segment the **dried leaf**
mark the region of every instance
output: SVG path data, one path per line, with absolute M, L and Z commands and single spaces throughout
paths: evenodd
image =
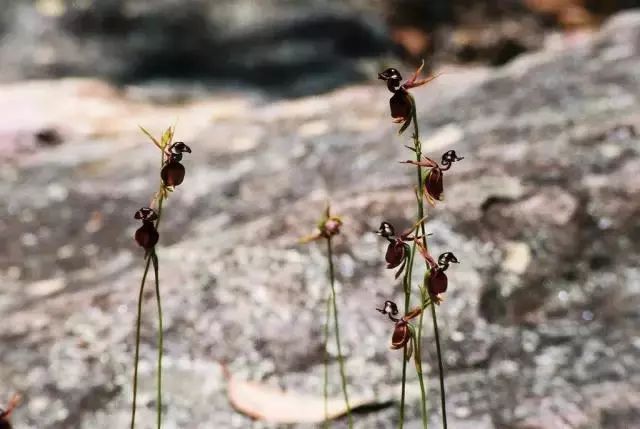
M 233 407 L 239 412 L 256 419 L 278 424 L 315 423 L 323 422 L 325 417 L 324 408 L 324 398 L 320 395 L 316 396 L 304 394 L 299 392 L 286 391 L 259 383 L 238 380 L 228 374 L 228 396 Z M 345 415 L 346 411 L 344 400 L 342 396 L 328 399 L 328 417 L 332 419 Z M 356 398 L 350 399 L 351 409 L 366 406 L 386 406 L 386 404 L 380 404 L 372 398 Z

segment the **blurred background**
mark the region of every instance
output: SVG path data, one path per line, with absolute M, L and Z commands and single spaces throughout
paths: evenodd
M 0 55 L 3 66 L 2 80 L 75 76 L 96 76 L 120 83 L 127 83 L 171 78 L 191 82 L 195 80 L 219 85 L 254 86 L 296 95 L 327 90 L 336 86 L 369 78 L 368 70 L 362 68 L 363 60 L 398 57 L 414 63 L 425 57 L 429 64 L 477 64 L 502 65 L 523 53 L 543 48 L 551 33 L 561 31 L 594 30 L 610 13 L 639 5 L 632 0 L 492 0 L 475 1 L 453 0 L 388 0 L 358 1 L 316 0 L 312 1 L 278 0 L 257 1 L 249 0 L 159 0 L 146 2 L 121 0 L 16 0 L 4 4 L 0 28 L 3 37 Z
M 446 365 L 450 427 L 463 429 L 640 428 L 640 221 L 640 137 L 640 2 L 632 0 L 151 0 L 4 0 L 0 14 L 0 312 L 0 408 L 15 391 L 25 397 L 13 420 L 15 428 L 53 429 L 127 427 L 129 415 L 137 292 L 144 256 L 133 240 L 135 210 L 148 204 L 158 184 L 158 152 L 139 130 L 139 124 L 157 135 L 172 124 L 194 152 L 184 160 L 188 177 L 167 202 L 159 250 L 166 331 L 165 428 L 312 428 L 318 424 L 292 421 L 285 410 L 298 407 L 283 390 L 314 404 L 322 399 L 322 334 L 327 283 L 324 246 L 297 244 L 297 239 L 311 232 L 327 201 L 346 221 L 336 252 L 342 332 L 352 395 L 358 404 L 357 428 L 392 428 L 397 423 L 401 360 L 389 347 L 392 325 L 374 309 L 388 299 L 401 301 L 401 285 L 384 266 L 385 243 L 372 233 L 384 219 L 403 229 L 415 219 L 412 171 L 396 162 L 411 157 L 388 114 L 390 93 L 376 78 L 378 71 L 393 65 L 407 78 L 424 57 L 428 71 L 444 73 L 430 85 L 415 89 L 424 150 L 436 160 L 449 148 L 466 157 L 445 174 L 445 202 L 431 210 L 428 225 L 434 254 L 452 250 L 463 263 L 450 269 L 448 293 L 439 311 Z M 140 428 L 154 427 L 156 321 L 153 290 L 145 296 L 141 373 Z M 436 361 L 431 325 L 426 323 L 424 342 L 431 424 L 440 427 Z M 414 375 L 410 380 L 407 428 L 420 428 L 419 393 Z M 285 406 L 281 421 L 261 419 L 256 402 Z M 340 395 L 336 350 L 331 348 L 331 395 Z M 347 427 L 344 417 L 334 427 Z

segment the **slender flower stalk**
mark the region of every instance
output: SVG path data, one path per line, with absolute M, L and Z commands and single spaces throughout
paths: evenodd
M 145 266 L 139 289 L 137 309 L 135 351 L 134 360 L 133 393 L 130 428 L 134 429 L 136 420 L 138 379 L 140 350 L 142 311 L 144 288 L 151 264 L 153 263 L 158 322 L 157 391 L 156 395 L 157 417 L 157 428 L 161 429 L 162 417 L 162 371 L 163 349 L 163 320 L 160 290 L 159 269 L 159 263 L 155 247 L 159 238 L 158 230 L 162 214 L 163 202 L 169 195 L 184 179 L 185 170 L 181 163 L 183 153 L 191 153 L 191 149 L 182 142 L 172 143 L 174 134 L 174 127 L 167 128 L 159 142 L 147 131 L 141 127 L 143 131 L 161 151 L 161 179 L 159 189 L 155 194 L 150 207 L 144 207 L 135 214 L 135 218 L 141 220 L 144 224 L 135 232 L 135 239 L 138 244 L 145 249 Z
M 408 312 L 401 318 L 396 317 L 399 312 L 395 303 L 391 301 L 386 301 L 382 307 L 377 309 L 380 313 L 387 315 L 391 321 L 395 323 L 394 333 L 393 331 L 391 349 L 396 350 L 403 348 L 404 360 L 406 363 L 413 353 L 414 357 L 414 361 L 423 399 L 421 407 L 422 415 L 423 427 L 428 427 L 428 419 L 426 401 L 426 392 L 424 378 L 422 372 L 421 347 L 421 332 L 416 333 L 416 328 L 410 321 L 418 316 L 422 319 L 425 308 L 431 304 L 431 300 L 426 297 L 425 289 L 421 287 L 422 305 L 413 309 Z M 404 420 L 399 420 L 403 424 Z
M 135 429 L 135 424 L 137 404 L 138 373 L 141 330 L 141 325 L 142 307 L 144 287 L 151 262 L 150 254 L 146 259 L 145 266 L 139 290 L 137 314 L 136 331 L 135 353 L 134 358 L 133 392 L 132 408 L 131 415 L 131 423 L 130 428 Z
M 409 233 L 396 237 L 390 224 L 384 221 L 378 233 L 389 240 L 390 244 L 386 253 L 387 268 L 400 267 L 398 274 L 404 269 L 408 258 L 408 265 L 403 278 L 403 288 L 405 299 L 405 316 L 401 319 L 396 319 L 397 309 L 395 305 L 387 305 L 392 301 L 387 301 L 384 308 L 378 310 L 397 323 L 392 340 L 392 349 L 403 348 L 402 391 L 400 405 L 399 429 L 403 428 L 404 418 L 406 379 L 406 365 L 412 351 L 421 391 L 421 404 L 423 427 L 427 428 L 428 423 L 426 390 L 421 361 L 422 354 L 421 345 L 424 309 L 430 304 L 438 359 L 443 427 L 447 429 L 446 398 L 442 354 L 435 305 L 441 302 L 440 294 L 445 292 L 447 287 L 447 277 L 444 273 L 451 263 L 459 262 L 451 252 L 443 253 L 437 261 L 431 256 L 429 252 L 424 222 L 426 215 L 424 203 L 425 197 L 432 206 L 443 199 L 443 172 L 449 169 L 453 162 L 461 160 L 452 149 L 442 156 L 442 165 L 422 155 L 421 145 L 415 100 L 408 90 L 423 85 L 438 77 L 434 76 L 423 79 L 418 78 L 424 64 L 409 79 L 402 84 L 402 77 L 396 69 L 390 67 L 377 76 L 386 82 L 387 87 L 393 94 L 389 102 L 391 114 L 394 122 L 402 124 L 398 134 L 402 134 L 413 122 L 413 147 L 406 146 L 415 153 L 415 161 L 411 160 L 404 162 L 416 166 L 417 188 L 416 186 L 417 216 L 418 221 Z M 411 276 L 413 269 L 416 248 L 418 248 L 425 262 L 426 270 L 424 282 L 420 286 L 421 306 L 409 312 L 411 296 Z M 417 329 L 407 321 L 418 316 L 417 310 L 420 316 Z M 409 253 L 408 239 L 413 241 Z
M 329 329 L 331 310 L 332 295 L 330 292 L 327 296 L 326 305 L 326 315 L 324 329 L 324 339 L 323 343 L 324 357 L 324 369 L 323 386 L 324 408 L 324 423 L 323 427 L 326 429 L 330 427 L 328 408 L 328 377 L 329 355 L 328 349 Z
M 158 318 L 158 345 L 157 378 L 157 396 L 156 400 L 157 404 L 157 428 L 160 429 L 162 420 L 162 371 L 163 349 L 163 320 L 161 300 L 159 281 L 159 265 L 157 256 L 153 250 L 152 257 L 152 261 L 154 269 L 155 283 L 155 292 L 157 304 Z
M 446 400 L 446 394 L 444 380 L 444 372 L 439 333 L 435 305 L 430 305 L 436 346 L 439 371 L 441 409 L 444 429 L 447 429 Z M 409 93 L 410 101 L 412 105 L 412 113 L 414 129 L 413 139 L 414 141 L 414 149 L 416 157 L 416 161 L 420 162 L 422 155 L 422 150 L 419 133 L 419 127 L 417 119 L 417 111 L 414 97 Z M 418 164 L 416 167 L 417 171 L 418 189 L 417 193 L 418 209 L 418 218 L 421 219 L 425 216 L 424 212 L 423 193 L 421 192 L 424 182 L 422 167 Z M 421 223 L 422 233 L 422 244 L 426 253 L 428 253 L 428 246 L 424 223 Z M 422 314 L 419 323 L 419 332 L 421 335 L 422 329 Z M 424 387 L 423 390 L 423 403 L 425 402 Z M 418 374 L 421 378 L 422 373 Z
M 321 239 L 325 239 L 327 243 L 328 274 L 331 290 L 327 300 L 326 315 L 324 331 L 325 336 L 324 341 L 325 354 L 324 371 L 324 406 L 325 414 L 324 427 L 327 428 L 330 426 L 328 415 L 328 344 L 330 315 L 333 309 L 333 319 L 335 330 L 335 334 L 342 389 L 347 413 L 348 427 L 353 428 L 353 419 L 350 404 L 347 385 L 347 378 L 341 344 L 339 324 L 339 316 L 336 296 L 335 283 L 335 273 L 333 259 L 333 254 L 332 237 L 339 234 L 342 223 L 341 217 L 331 215 L 329 204 L 327 207 L 324 216 L 318 223 L 316 232 L 300 240 L 301 244 Z
M 425 385 L 422 367 L 422 332 L 424 311 L 422 311 L 419 318 L 417 335 L 414 341 L 415 352 L 414 355 L 414 361 L 421 391 L 421 409 L 424 429 L 428 427 L 428 420 L 427 393 Z M 421 297 L 421 301 L 423 304 L 423 310 L 428 304 L 425 288 L 424 286 L 420 288 Z
M 340 332 L 338 318 L 338 309 L 336 300 L 335 281 L 332 245 L 331 235 L 327 239 L 328 260 L 329 266 L 329 274 L 331 287 L 331 291 L 335 330 L 336 343 L 338 354 L 338 358 L 343 392 L 347 413 L 348 427 L 353 428 L 353 422 L 347 387 L 347 381 L 344 360 L 341 347 Z
M 408 266 L 403 278 L 404 299 L 404 310 L 405 314 L 409 312 L 411 297 L 411 279 L 413 268 L 416 249 L 416 240 L 413 240 L 411 247 L 411 251 L 409 259 Z M 403 429 L 404 421 L 406 390 L 406 383 L 408 355 L 411 353 L 410 349 L 405 345 L 403 350 L 402 371 L 401 390 L 400 413 L 398 428 Z
M 419 225 L 423 223 L 424 218 L 420 218 L 412 228 L 396 236 L 395 229 L 389 222 L 382 222 L 377 233 L 379 235 L 387 239 L 389 243 L 385 257 L 388 269 L 394 269 L 399 266 L 400 267 L 396 274 L 396 278 L 404 271 L 403 281 L 404 301 L 404 310 L 405 314 L 410 314 L 409 310 L 411 295 L 411 280 L 416 252 L 416 248 L 420 247 L 422 253 L 422 248 L 419 244 Z M 399 428 L 402 428 L 404 424 L 404 419 L 406 383 L 406 375 L 407 361 L 410 359 L 413 349 L 407 342 L 397 347 L 392 344 L 392 349 L 402 348 L 404 356 L 402 370 L 401 396 L 400 407 Z M 426 392 L 422 391 L 423 401 L 426 402 Z M 377 310 L 385 314 L 388 314 L 385 308 Z M 412 245 L 407 244 L 408 241 L 412 241 Z M 391 313 L 396 314 L 397 310 Z M 395 320 L 392 316 L 390 320 Z

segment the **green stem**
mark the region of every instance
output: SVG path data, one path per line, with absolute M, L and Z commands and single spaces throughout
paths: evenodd
M 416 249 L 415 240 L 412 244 L 409 262 L 403 277 L 403 287 L 405 295 L 404 310 L 405 315 L 409 312 L 411 293 L 411 279 Z M 405 345 L 403 351 L 402 379 L 401 390 L 400 413 L 398 429 L 402 429 L 404 424 L 404 416 L 406 395 L 405 391 L 406 391 L 407 355 L 407 345 Z
M 330 281 L 332 294 L 332 299 L 337 348 L 338 352 L 338 358 L 343 392 L 347 411 L 348 427 L 351 429 L 353 426 L 353 422 L 349 400 L 348 396 L 346 375 L 343 357 L 341 347 L 340 333 L 338 319 L 338 310 L 336 301 L 335 280 L 332 246 L 331 238 L 329 237 L 327 241 L 328 256 Z
M 431 305 L 431 309 L 437 352 L 437 356 L 439 368 L 439 373 L 441 404 L 443 423 L 444 429 L 447 429 L 446 402 L 446 394 L 444 382 L 444 373 L 438 327 L 437 322 L 435 305 Z M 415 101 L 410 94 L 412 106 L 412 116 L 414 127 L 414 146 L 416 155 L 416 159 L 419 163 L 422 155 L 421 148 L 421 144 L 419 136 L 419 129 Z M 424 214 L 424 207 L 422 195 L 423 177 L 421 166 L 417 166 L 418 194 L 418 218 L 423 220 Z M 424 222 L 420 222 L 424 248 L 428 251 L 428 248 Z M 419 331 L 420 333 L 422 326 L 422 316 L 421 314 Z
M 415 343 L 416 355 L 414 359 L 417 373 L 419 380 L 421 392 L 421 409 L 424 429 L 427 429 L 428 424 L 427 405 L 427 396 L 423 378 L 421 358 L 421 345 L 423 322 L 423 312 L 421 312 L 418 327 L 418 333 Z M 422 193 L 423 176 L 421 167 L 417 165 L 417 174 L 418 186 L 417 190 L 418 214 L 418 220 L 420 223 L 420 231 L 423 237 L 423 245 L 427 250 L 426 232 L 423 220 L 424 216 L 424 207 Z M 412 98 L 413 110 L 414 136 L 414 148 L 416 152 L 416 158 L 419 163 L 421 156 L 421 144 L 419 138 L 419 131 L 415 103 Z M 423 289 L 424 285 L 421 289 L 421 300 L 423 306 L 425 299 Z
M 447 429 L 446 404 L 446 396 L 444 382 L 444 371 L 441 350 L 437 320 L 435 306 L 431 305 L 431 311 L 433 324 L 437 351 L 438 362 L 439 368 L 439 374 L 441 394 L 441 405 L 443 420 L 443 425 L 444 429 Z
M 331 299 L 332 295 L 328 294 L 327 298 L 326 315 L 325 323 L 324 328 L 324 342 L 323 346 L 324 350 L 324 385 L 323 389 L 324 401 L 324 428 L 326 429 L 330 427 L 330 424 L 328 416 L 328 372 L 329 354 L 328 349 L 329 327 L 331 311 Z
M 136 333 L 136 339 L 134 361 L 133 392 L 133 396 L 131 416 L 131 423 L 130 428 L 135 429 L 135 424 L 137 404 L 138 377 L 140 344 L 141 340 L 141 325 L 142 313 L 143 295 L 144 287 L 152 259 L 155 255 L 155 249 L 152 249 L 147 255 L 144 271 L 139 290 L 137 310 Z M 163 200 L 163 190 L 161 184 L 160 192 L 158 199 L 157 220 L 155 226 L 158 229 L 162 214 Z M 159 295 L 157 295 L 158 299 L 158 304 L 159 314 L 161 314 Z M 156 288 L 157 286 L 158 278 L 157 269 L 156 272 Z M 158 420 L 160 420 L 160 413 L 158 413 Z M 157 259 L 153 262 L 157 264 Z M 163 322 L 160 319 L 160 324 Z
M 158 365 L 157 374 L 157 428 L 161 429 L 162 413 L 162 370 L 163 348 L 163 319 L 161 301 L 159 282 L 159 272 L 158 259 L 154 249 L 151 255 L 153 263 L 155 278 L 155 288 L 158 313 L 158 360 L 157 367 Z
M 134 363 L 133 390 L 133 400 L 131 416 L 131 429 L 135 429 L 135 424 L 137 401 L 139 356 L 141 337 L 141 326 L 142 310 L 143 292 L 151 261 L 153 260 L 155 279 L 155 284 L 159 323 L 158 343 L 159 347 L 158 354 L 157 393 L 157 427 L 160 429 L 162 417 L 162 368 L 163 346 L 163 322 L 160 291 L 159 288 L 159 269 L 157 256 L 154 248 L 147 252 L 145 267 L 140 287 L 138 300 L 136 330 L 136 339 Z M 154 197 L 157 202 L 157 219 L 155 225 L 156 230 L 158 230 L 162 214 L 163 203 L 166 193 L 166 189 L 161 181 L 158 193 Z M 151 134 L 143 128 L 139 128 L 149 137 L 160 150 L 160 169 L 164 165 L 165 159 L 165 147 L 159 144 Z M 166 144 L 170 144 L 173 137 L 173 132 L 170 138 Z
M 424 381 L 421 358 L 421 341 L 422 337 L 423 317 L 424 311 L 421 311 L 419 319 L 418 329 L 418 333 L 415 339 L 414 337 L 415 347 L 415 355 L 414 359 L 416 370 L 418 376 L 421 392 L 421 409 L 424 429 L 427 429 L 428 425 L 427 402 L 427 394 Z M 426 292 L 423 285 L 420 289 L 422 306 L 424 310 L 426 299 Z
M 135 425 L 137 398 L 138 372 L 141 329 L 141 325 L 142 307 L 144 286 L 149 269 L 151 260 L 151 254 L 150 252 L 146 258 L 146 263 L 139 291 L 137 315 L 136 330 L 136 339 L 134 363 L 133 390 L 133 399 L 130 429 L 134 429 Z

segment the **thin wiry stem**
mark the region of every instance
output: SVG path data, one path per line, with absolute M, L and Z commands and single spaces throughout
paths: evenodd
M 411 279 L 416 248 L 416 243 L 414 239 L 411 248 L 409 262 L 403 277 L 403 287 L 405 295 L 404 312 L 406 315 L 409 311 L 411 295 Z M 406 344 L 403 349 L 402 379 L 399 423 L 398 428 L 402 429 L 404 424 L 404 420 L 406 389 L 407 360 L 406 357 L 408 353 Z
M 133 390 L 133 399 L 130 429 L 134 429 L 135 425 L 137 398 L 138 375 L 139 353 L 140 346 L 141 326 L 142 307 L 144 286 L 151 262 L 151 253 L 149 253 L 146 258 L 145 268 L 139 290 L 138 304 L 136 328 L 136 339 L 134 363 Z
M 328 294 L 327 299 L 326 312 L 326 316 L 324 328 L 324 341 L 323 345 L 324 353 L 324 382 L 323 386 L 324 406 L 324 423 L 323 427 L 326 429 L 330 427 L 330 424 L 328 416 L 328 374 L 329 354 L 328 349 L 329 327 L 331 311 L 332 294 Z
M 422 370 L 421 353 L 422 330 L 423 324 L 423 311 L 420 314 L 418 329 L 418 336 L 414 339 L 416 354 L 414 360 L 421 391 L 421 409 L 424 429 L 427 429 L 428 424 L 427 407 L 427 394 L 424 383 Z M 421 167 L 417 165 L 417 175 L 418 185 L 416 194 L 417 198 L 418 212 L 417 216 L 420 223 L 420 228 L 425 249 L 427 249 L 427 237 L 423 220 L 424 216 L 424 207 L 422 193 L 423 176 Z M 419 129 L 414 99 L 411 99 L 412 105 L 412 111 L 414 127 L 414 147 L 416 154 L 418 163 L 421 157 L 421 143 L 419 139 Z M 421 286 L 421 300 L 424 306 L 425 297 Z
M 157 386 L 157 428 L 161 429 L 162 413 L 162 370 L 163 348 L 163 319 L 161 301 L 159 282 L 159 272 L 158 259 L 154 249 L 151 255 L 154 268 L 155 280 L 155 289 L 158 314 L 158 341 Z
M 441 393 L 441 404 L 443 420 L 443 425 L 444 429 L 447 429 L 446 404 L 446 396 L 444 382 L 444 373 L 440 342 L 439 335 L 439 331 L 437 321 L 435 306 L 433 304 L 431 307 L 431 312 L 434 329 L 435 339 L 436 344 L 438 361 L 439 369 L 439 373 Z
M 347 382 L 344 362 L 341 347 L 340 333 L 338 319 L 338 310 L 336 301 L 335 282 L 335 278 L 333 260 L 332 242 L 330 236 L 327 241 L 329 272 L 332 296 L 333 311 L 335 327 L 336 341 L 338 355 L 338 359 L 341 377 L 342 386 L 347 412 L 348 427 L 351 429 L 353 426 L 353 422 L 349 400 L 347 386 Z
M 153 259 L 154 266 L 157 306 L 158 304 L 159 327 L 158 340 L 159 344 L 158 365 L 158 373 L 157 377 L 158 387 L 157 397 L 158 401 L 157 418 L 157 426 L 159 429 L 161 425 L 162 389 L 162 360 L 163 338 L 162 313 L 159 289 L 158 261 L 155 253 L 155 249 L 151 249 L 147 254 L 145 258 L 145 267 L 139 290 L 137 310 L 136 333 L 134 363 L 133 390 L 133 394 L 130 429 L 135 429 L 135 425 L 137 405 L 137 401 L 139 358 L 141 335 L 141 327 L 143 296 L 144 287 L 150 266 Z M 157 219 L 155 225 L 156 230 L 158 230 L 162 214 L 163 202 L 166 197 L 166 189 L 161 181 L 159 189 L 153 200 L 157 203 Z M 160 168 L 163 165 L 165 156 L 164 151 L 164 147 L 144 128 L 140 127 L 142 131 L 146 134 L 161 151 L 160 164 Z M 170 144 L 173 136 L 173 130 L 171 136 L 167 139 L 165 144 Z
M 414 359 L 416 370 L 418 376 L 421 392 L 421 409 L 422 413 L 423 427 L 427 429 L 428 425 L 427 402 L 427 395 L 422 368 L 422 363 L 421 356 L 423 317 L 424 311 L 421 311 L 419 319 L 417 338 L 414 338 L 415 354 Z M 420 289 L 421 295 L 421 301 L 424 309 L 425 304 L 427 300 L 424 284 Z
M 431 311 L 434 329 L 434 333 L 436 344 L 439 369 L 439 375 L 441 399 L 441 405 L 443 424 L 444 429 L 447 429 L 446 400 L 446 394 L 444 382 L 444 373 L 439 334 L 437 322 L 435 305 L 431 305 Z M 416 105 L 413 97 L 409 95 L 412 106 L 412 116 L 414 127 L 414 147 L 417 161 L 420 162 L 422 154 L 419 133 L 419 127 L 417 119 Z M 421 167 L 417 165 L 418 195 L 418 218 L 421 219 L 424 217 L 424 207 L 422 195 L 423 177 L 423 172 Z M 428 252 L 427 236 L 425 232 L 425 227 L 423 222 L 421 222 L 421 229 L 424 247 Z M 422 325 L 422 316 L 419 323 Z M 421 332 L 421 325 L 419 329 Z

